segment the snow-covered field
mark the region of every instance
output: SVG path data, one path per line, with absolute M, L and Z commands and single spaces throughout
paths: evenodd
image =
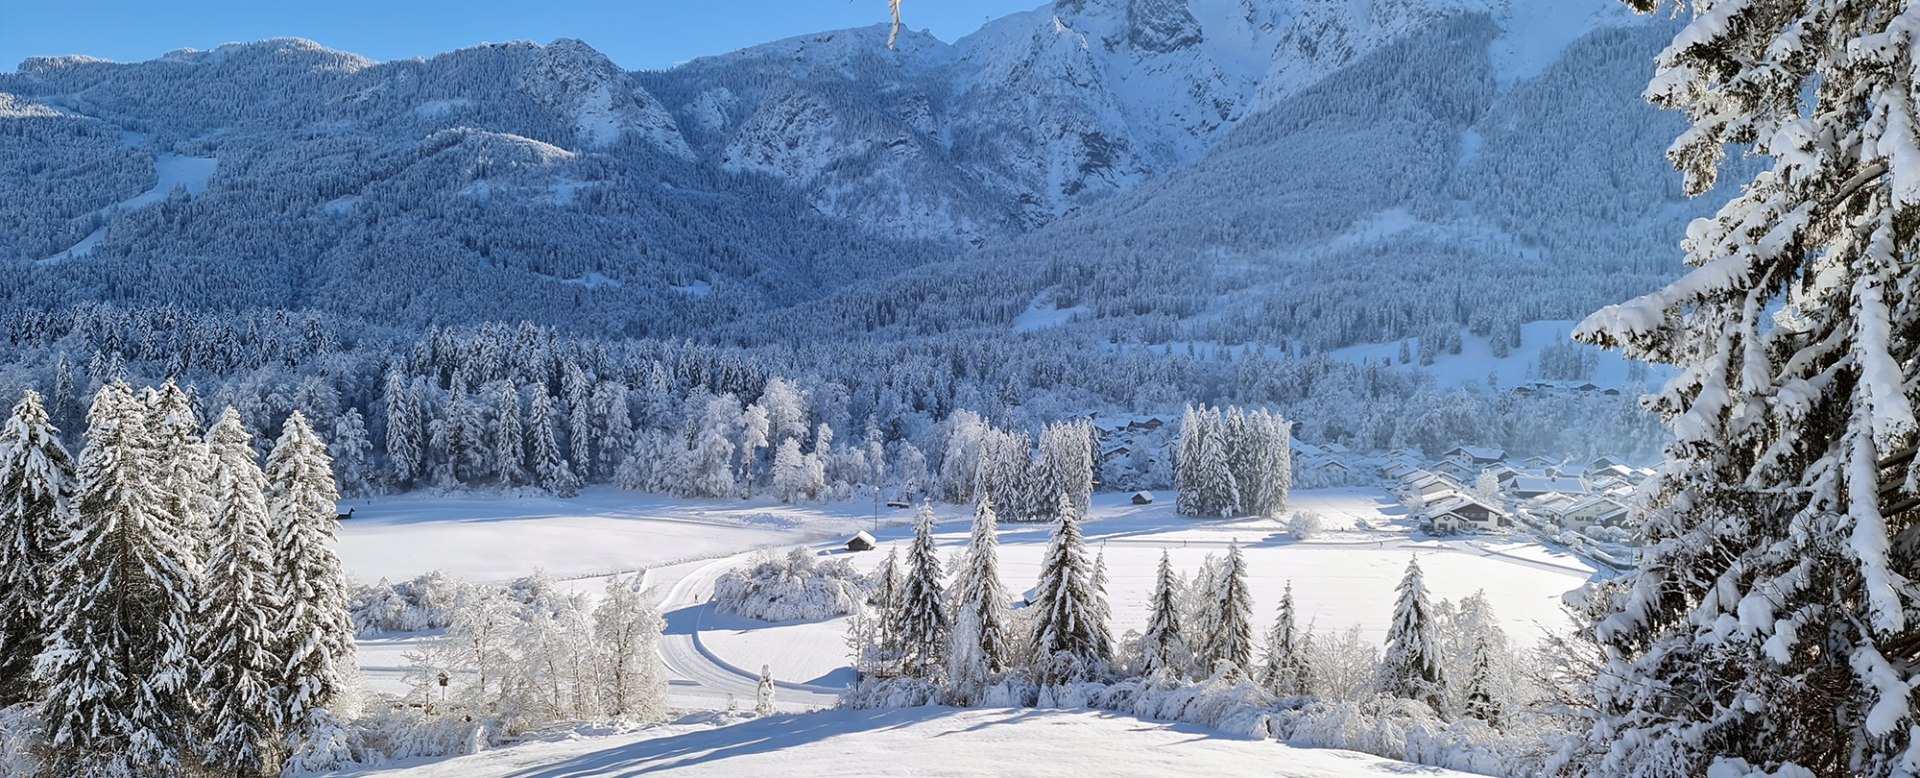
M 908 510 L 875 509 L 863 502 L 788 507 L 766 501 L 678 500 L 596 487 L 577 498 L 418 495 L 355 503 L 356 517 L 342 524 L 340 548 L 349 575 L 361 581 L 404 578 L 437 569 L 471 580 L 508 580 L 540 569 L 582 592 L 598 593 L 603 575 L 643 569 L 668 622 L 661 648 L 672 676 L 669 702 L 685 709 L 710 709 L 752 700 L 759 667 L 766 663 L 779 683 L 781 709 L 797 711 L 832 704 L 836 691 L 850 682 L 844 618 L 776 625 L 717 613 L 707 602 L 715 578 L 763 550 L 804 545 L 828 554 L 847 555 L 839 543 L 856 530 L 877 528 L 880 550 L 850 555 L 856 566 L 870 570 L 910 537 Z M 1428 538 L 1417 534 L 1401 506 L 1378 488 L 1297 491 L 1289 504 L 1325 515 L 1326 531 L 1308 541 L 1293 540 L 1280 520 L 1201 521 L 1174 515 L 1171 495 L 1152 505 L 1134 506 L 1125 493 L 1096 494 L 1085 532 L 1091 547 L 1105 553 L 1115 632 L 1144 627 L 1155 567 L 1163 549 L 1181 571 L 1190 571 L 1237 541 L 1246 554 L 1258 630 L 1265 630 L 1285 584 L 1291 581 L 1302 620 L 1327 633 L 1357 625 L 1367 639 L 1384 641 L 1393 593 L 1411 555 L 1420 557 L 1432 598 L 1457 600 L 1482 588 L 1517 642 L 1532 643 L 1547 629 L 1566 624 L 1559 596 L 1589 580 L 1595 571 L 1578 559 L 1521 541 L 1501 538 Z M 1047 525 L 1006 523 L 1001 532 L 1002 577 L 1016 597 L 1033 587 L 1048 536 Z M 406 655 L 432 636 L 400 635 L 362 640 L 359 661 L 372 689 L 403 693 Z M 937 543 L 944 554 L 958 553 L 966 541 L 971 512 L 960 506 L 939 506 Z
M 1192 726 L 1151 722 L 1090 711 L 920 708 L 914 709 L 831 711 L 772 717 L 719 726 L 709 723 L 682 723 L 599 737 L 568 737 L 376 773 L 393 778 L 618 778 L 667 773 L 682 776 L 805 775 L 834 776 L 957 776 L 1165 775 L 1256 776 L 1263 778 L 1333 778 L 1337 776 L 1462 776 L 1467 774 L 1398 762 L 1343 750 L 1294 748 L 1281 743 L 1230 738 Z

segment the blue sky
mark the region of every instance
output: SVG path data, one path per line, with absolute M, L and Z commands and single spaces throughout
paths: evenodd
M 888 19 L 886 0 L 547 0 L 512 2 L 502 0 L 327 0 L 0 0 L 0 71 L 11 71 L 25 56 L 83 54 L 121 61 L 144 61 L 178 48 L 208 49 L 226 42 L 297 36 L 379 60 L 424 56 L 479 43 L 525 39 L 543 42 L 562 37 L 581 38 L 628 69 L 664 68 L 693 57 L 727 52 L 750 45 L 812 32 L 879 23 Z M 904 0 L 904 25 L 950 41 L 977 28 L 987 19 L 1040 6 L 1043 0 Z

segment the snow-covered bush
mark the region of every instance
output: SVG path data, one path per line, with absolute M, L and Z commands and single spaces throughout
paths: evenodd
M 1325 526 L 1325 519 L 1318 513 L 1308 510 L 1298 510 L 1293 513 L 1288 522 L 1287 528 L 1289 533 L 1295 540 L 1305 541 L 1321 534 Z
M 713 601 L 720 612 L 771 622 L 820 619 L 851 613 L 857 604 L 866 597 L 866 579 L 845 560 L 822 560 L 802 547 L 783 556 L 763 555 L 746 565 L 723 574 L 715 583 Z
M 349 740 L 354 763 L 375 766 L 403 760 L 469 754 L 476 745 L 490 745 L 498 724 L 489 718 L 446 715 L 428 715 L 420 708 L 396 704 L 386 710 L 365 715 L 352 722 L 349 732 Z
M 1273 736 L 1296 745 L 1348 749 L 1399 760 L 1491 775 L 1534 775 L 1540 772 L 1539 765 L 1546 749 L 1544 741 L 1523 737 L 1508 737 L 1474 718 L 1447 723 L 1423 703 L 1381 695 L 1367 700 L 1314 700 L 1299 708 L 1275 711 L 1269 724 Z
M 361 637 L 384 632 L 415 632 L 445 628 L 449 623 L 447 610 L 454 600 L 459 584 L 440 571 L 435 571 L 395 583 L 383 579 L 375 584 L 355 587 L 348 607 L 356 631 Z

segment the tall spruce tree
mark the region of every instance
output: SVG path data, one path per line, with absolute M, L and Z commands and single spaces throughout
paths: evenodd
M 1041 568 L 1041 575 L 1033 606 L 1037 612 L 1032 651 L 1036 663 L 1050 664 L 1065 658 L 1084 672 L 1111 661 L 1111 638 L 1101 623 L 1098 612 L 1105 607 L 1096 592 L 1079 525 L 1080 519 L 1069 495 L 1058 494 L 1060 520 L 1055 526 Z M 1045 677 L 1047 681 L 1073 680 L 1065 677 Z
M 1313 683 L 1302 633 L 1298 627 L 1290 580 L 1277 609 L 1276 620 L 1267 637 L 1265 662 L 1261 680 L 1268 691 L 1278 696 L 1297 696 L 1313 693 Z
M 310 748 L 312 740 L 331 719 L 330 707 L 341 691 L 342 673 L 353 665 L 354 632 L 348 616 L 346 582 L 333 547 L 338 497 L 325 444 L 313 433 L 303 414 L 296 412 L 288 418 L 267 460 L 268 506 L 274 540 L 275 588 L 286 600 L 276 644 L 280 673 L 276 680 L 280 720 L 288 732 L 288 746 L 295 750 Z
M 1913 252 L 1920 227 L 1920 87 L 1915 80 L 1915 7 L 1884 0 L 1741 2 L 1694 2 L 1692 19 L 1659 57 L 1647 97 L 1662 108 L 1684 112 L 1691 125 L 1667 152 L 1691 195 L 1713 189 L 1729 146 L 1772 160 L 1712 219 L 1695 221 L 1682 244 L 1694 269 L 1665 289 L 1592 315 L 1576 332 L 1577 338 L 1681 369 L 1653 403 L 1674 427 L 1667 463 L 1647 487 L 1646 546 L 1636 572 L 1594 591 L 1583 604 L 1606 660 L 1594 690 L 1599 710 L 1591 734 L 1594 772 L 1703 774 L 1722 760 L 1769 770 L 1791 766 L 1819 775 L 1910 775 L 1920 770 L 1920 720 L 1912 709 L 1920 679 L 1920 587 L 1912 550 L 1920 532 L 1915 520 L 1916 366 L 1920 361 Z M 1638 11 L 1655 12 L 1660 0 L 1629 0 Z
M 412 485 L 422 474 L 426 436 L 425 424 L 419 398 L 401 368 L 395 366 L 387 374 L 383 396 L 386 412 L 385 444 L 388 468 L 394 485 L 402 488 Z
M 181 773 L 192 709 L 186 692 L 197 673 L 192 654 L 195 567 L 194 552 L 167 510 L 168 496 L 161 492 L 163 458 L 156 454 L 147 409 L 123 381 L 102 386 L 88 414 L 88 442 L 78 462 L 79 493 L 73 532 L 55 553 L 59 561 L 52 572 L 48 643 L 36 663 L 36 674 L 47 690 L 40 711 L 46 727 L 48 773 L 65 776 L 129 776 Z
M 1178 489 L 1175 511 L 1181 515 L 1205 518 L 1219 518 L 1233 515 L 1240 507 L 1239 493 L 1228 458 L 1226 435 L 1219 410 L 1204 408 L 1189 409 L 1180 433 L 1176 461 Z
M 1201 649 L 1201 673 L 1214 673 L 1224 669 L 1232 676 L 1248 675 L 1253 668 L 1251 596 L 1247 588 L 1244 556 L 1236 542 L 1231 544 L 1221 570 L 1214 579 L 1215 589 L 1207 601 L 1210 611 L 1206 622 L 1210 631 Z
M 1159 681 L 1169 683 L 1185 678 L 1192 661 L 1192 652 L 1185 639 L 1181 623 L 1179 594 L 1182 587 L 1175 577 L 1168 553 L 1163 550 L 1158 570 L 1155 588 L 1151 597 L 1149 622 L 1141 638 L 1141 674 Z
M 29 390 L 15 407 L 0 434 L 0 708 L 37 698 L 32 665 L 46 643 L 50 598 L 58 591 L 54 586 L 58 551 L 73 531 L 73 512 L 76 483 L 75 466 L 37 393 Z
M 952 631 L 947 656 L 947 679 L 960 704 L 969 704 L 980 688 L 1009 667 L 1013 650 L 1008 631 L 1008 594 L 998 574 L 997 518 L 989 495 L 983 495 L 976 508 L 969 545 L 957 574 L 953 592 L 955 601 Z
M 199 420 L 187 393 L 171 380 L 157 390 L 146 390 L 142 395 L 150 428 L 157 486 L 163 497 L 162 508 L 179 527 L 178 533 L 188 540 L 197 560 L 205 555 L 209 541 L 208 530 L 211 520 L 212 498 L 208 473 L 211 466 L 207 443 L 201 433 Z
M 532 426 L 531 445 L 531 458 L 540 487 L 560 497 L 569 498 L 577 495 L 581 485 L 580 480 L 566 460 L 557 436 L 557 421 L 552 398 L 542 387 L 534 387 L 529 404 L 529 419 Z
M 199 733 L 202 764 L 225 775 L 248 776 L 278 775 L 281 743 L 279 708 L 274 689 L 280 678 L 279 654 L 280 618 L 287 608 L 277 588 L 275 562 L 265 491 L 267 482 L 255 459 L 250 438 L 237 410 L 229 407 L 208 433 L 211 465 L 208 477 L 213 496 L 209 553 L 200 604 L 200 627 L 195 637 L 195 652 L 202 664 L 198 684 L 201 709 Z
M 1416 559 L 1410 559 L 1404 578 L 1396 589 L 1395 608 L 1380 669 L 1379 688 L 1382 694 L 1425 703 L 1438 713 L 1443 707 L 1446 687 L 1436 637 L 1436 625 L 1431 606 L 1425 591 L 1422 572 Z
M 899 588 L 899 606 L 893 610 L 894 628 L 902 654 L 903 670 L 909 674 L 921 677 L 934 677 L 939 670 L 950 626 L 943 590 L 941 567 L 933 539 L 934 517 L 931 505 L 923 505 L 915 518 L 915 535 L 908 552 L 906 574 Z

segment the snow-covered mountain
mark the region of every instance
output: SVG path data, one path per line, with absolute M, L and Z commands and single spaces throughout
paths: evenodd
M 398 326 L 517 317 L 618 334 L 690 333 L 733 321 L 737 338 L 753 341 L 791 312 L 818 327 L 884 325 L 850 299 L 962 277 L 976 323 L 991 325 L 1031 307 L 1044 291 L 1064 309 L 1118 272 L 1136 279 L 1087 311 L 1148 342 L 1208 320 L 1238 322 L 1276 304 L 1253 278 L 1274 262 L 1336 261 L 1353 251 L 1450 255 L 1428 270 L 1455 274 L 1459 256 L 1497 247 L 1499 273 L 1539 274 L 1624 250 L 1655 253 L 1669 241 L 1583 244 L 1590 236 L 1689 217 L 1647 141 L 1671 129 L 1636 97 L 1660 24 L 1633 19 L 1609 0 L 1063 0 L 997 20 L 953 44 L 910 32 L 890 51 L 882 25 L 792 38 L 655 72 L 625 73 L 581 40 L 490 45 L 384 64 L 294 39 L 230 45 L 126 65 L 74 57 L 29 59 L 0 81 L 0 260 L 33 265 L 10 284 L 11 298 L 46 306 L 94 300 L 236 307 L 308 307 Z M 1308 341 L 1377 341 L 1473 314 L 1416 308 Z M 148 197 L 181 159 L 198 160 L 199 186 Z M 1143 303 L 1139 285 L 1185 275 L 1177 304 Z M 1278 342 L 1302 337 L 1270 320 L 1237 333 Z M 1036 275 L 1023 269 L 1042 259 L 1075 268 Z M 832 299 L 823 316 L 793 306 Z M 1540 319 L 1578 314 L 1543 303 Z

